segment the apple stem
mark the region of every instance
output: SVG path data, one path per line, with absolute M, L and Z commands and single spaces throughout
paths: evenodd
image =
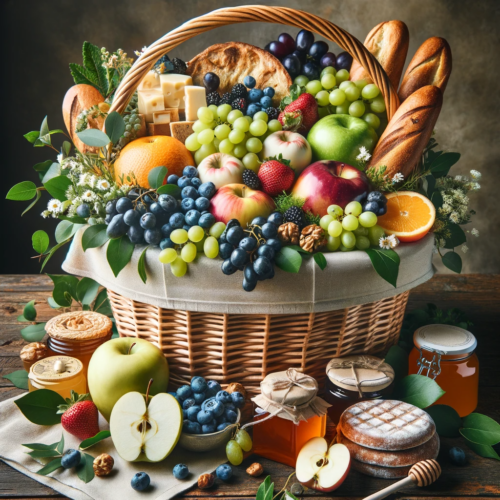
M 132 348 L 136 345 L 135 341 L 134 344 L 133 342 L 129 348 L 128 353 L 129 356 L 131 353 Z
M 153 382 L 153 378 L 152 377 L 149 381 L 147 388 L 146 395 L 146 403 L 147 403 L 149 395 L 150 388 Z

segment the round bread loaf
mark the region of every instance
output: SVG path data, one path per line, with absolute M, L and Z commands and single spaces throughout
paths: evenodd
M 341 416 L 339 423 L 339 427 L 343 435 L 356 444 L 372 449 L 389 451 L 406 450 L 420 445 L 430 440 L 435 433 L 435 425 L 429 414 L 413 405 L 395 400 L 371 400 L 358 403 L 345 410 Z
M 411 468 L 410 466 L 402 467 L 386 467 L 374 465 L 363 463 L 353 459 L 351 463 L 353 469 L 363 474 L 373 477 L 384 479 L 394 479 L 403 478 L 407 477 L 409 472 Z

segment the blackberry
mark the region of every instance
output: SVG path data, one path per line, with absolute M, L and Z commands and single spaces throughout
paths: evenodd
M 269 120 L 278 119 L 279 114 L 279 110 L 277 108 L 271 107 L 269 107 L 263 111 L 268 115 Z
M 174 72 L 178 74 L 182 74 L 185 75 L 187 70 L 187 66 L 185 62 L 178 58 L 173 58 L 172 61 Z
M 260 190 L 261 188 L 261 183 L 259 179 L 257 174 L 253 171 L 249 169 L 245 169 L 242 174 L 243 178 L 243 182 L 244 184 L 252 189 L 256 190 Z
M 239 110 L 244 111 L 246 108 L 246 104 L 247 106 L 246 100 L 243 98 L 238 98 L 234 100 L 233 100 L 231 104 L 232 108 L 236 110 Z
M 231 104 L 231 103 L 233 99 L 231 93 L 225 93 L 221 96 L 220 103 L 221 104 Z
M 246 98 L 247 94 L 247 89 L 244 84 L 239 83 L 233 86 L 231 94 L 232 94 L 234 100 L 238 99 L 239 98 Z
M 214 91 L 207 94 L 206 98 L 207 104 L 207 106 L 211 105 L 215 105 L 217 106 L 220 104 L 221 98 L 218 92 Z
M 305 220 L 304 213 L 301 208 L 296 206 L 292 206 L 284 212 L 283 217 L 285 222 L 292 222 L 296 224 L 301 228 L 305 225 Z

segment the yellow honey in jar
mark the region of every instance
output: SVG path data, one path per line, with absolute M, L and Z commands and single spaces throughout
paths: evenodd
M 30 369 L 28 379 L 29 393 L 39 389 L 48 389 L 58 393 L 64 398 L 70 398 L 72 389 L 79 394 L 85 394 L 87 390 L 86 376 L 84 374 L 82 362 L 78 359 L 66 356 L 52 356 L 43 359 L 33 364 Z

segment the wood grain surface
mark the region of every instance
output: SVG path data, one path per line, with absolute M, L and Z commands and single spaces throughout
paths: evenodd
M 408 310 L 419 308 L 431 302 L 444 309 L 455 307 L 462 309 L 474 324 L 473 330 L 478 340 L 477 352 L 481 367 L 478 411 L 500 421 L 500 377 L 498 373 L 498 364 L 500 357 L 500 339 L 498 332 L 500 301 L 500 275 L 436 275 L 432 280 L 411 291 Z M 434 484 L 426 488 L 411 487 L 403 490 L 392 498 L 408 499 L 437 498 L 441 500 L 474 498 L 481 499 L 500 497 L 500 462 L 481 458 L 469 450 L 462 438 L 441 438 L 441 453 L 438 458 L 443 470 L 442 477 Z M 51 280 L 43 275 L 2 275 L 0 279 L 0 377 L 23 367 L 18 354 L 24 342 L 18 333 L 23 326 L 17 322 L 17 316 L 21 314 L 25 303 L 33 299 L 37 300 L 38 321 L 45 321 L 55 314 L 46 301 L 52 290 Z M 294 469 L 250 454 L 240 467 L 234 467 L 234 479 L 229 484 L 219 484 L 215 490 L 203 491 L 195 487 L 184 494 L 184 498 L 198 497 L 207 498 L 245 499 L 255 498 L 257 487 L 266 475 L 270 474 L 275 484 L 275 493 L 283 486 Z M 0 461 L 0 499 L 27 498 L 56 498 L 60 496 L 53 490 L 24 476 Z M 367 477 L 352 471 L 344 483 L 333 495 L 338 499 L 362 498 L 387 486 L 389 481 Z M 460 446 L 466 451 L 468 462 L 465 467 L 453 466 L 448 459 L 448 449 L 454 446 Z M 23 392 L 13 387 L 8 380 L 0 378 L 0 402 Z M 244 470 L 256 460 L 264 466 L 265 476 L 254 478 L 247 475 Z M 303 496 L 324 499 L 332 496 L 309 490 Z M 327 434 L 332 435 L 334 426 L 329 425 Z

